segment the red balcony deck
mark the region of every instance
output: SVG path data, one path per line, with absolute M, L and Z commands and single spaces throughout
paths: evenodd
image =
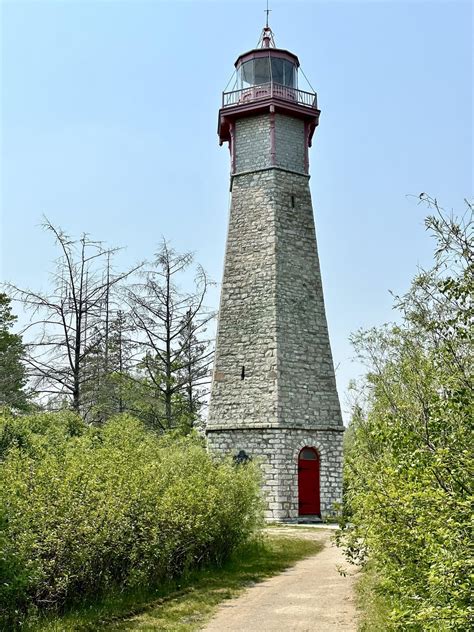
M 313 92 L 307 92 L 280 84 L 272 82 L 247 87 L 242 89 L 229 92 L 224 92 L 222 96 L 222 108 L 234 107 L 241 105 L 247 105 L 261 100 L 276 99 L 287 101 L 293 104 L 310 108 L 317 110 L 317 94 Z

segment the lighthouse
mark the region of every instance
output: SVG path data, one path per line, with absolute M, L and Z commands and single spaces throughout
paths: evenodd
M 324 519 L 336 513 L 342 498 L 342 445 L 343 427 L 327 325 L 309 181 L 309 152 L 320 115 L 316 92 L 299 89 L 299 59 L 293 52 L 275 47 L 272 30 L 266 25 L 256 48 L 239 56 L 235 63 L 235 83 L 230 90 L 224 91 L 218 118 L 219 144 L 227 143 L 230 151 L 230 178 L 231 200 L 209 413 L 206 432 L 209 449 L 215 453 L 232 455 L 237 462 L 252 459 L 261 466 L 267 521 Z

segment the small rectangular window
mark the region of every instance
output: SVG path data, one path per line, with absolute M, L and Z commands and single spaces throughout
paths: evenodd
M 245 366 L 242 366 L 241 373 L 241 380 L 244 380 L 245 378 Z
M 293 195 L 291 195 L 291 207 L 294 208 L 295 208 L 295 196 Z

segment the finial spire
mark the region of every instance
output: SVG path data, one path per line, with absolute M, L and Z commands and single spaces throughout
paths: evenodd
M 259 40 L 257 47 L 268 48 L 275 47 L 274 35 L 269 25 L 269 14 L 271 11 L 269 8 L 269 0 L 266 0 L 266 11 L 265 9 L 266 16 L 266 23 Z
M 269 0 L 267 0 L 266 5 L 266 11 L 265 9 L 266 17 L 266 27 L 268 30 L 269 26 L 269 14 L 271 11 L 269 8 Z

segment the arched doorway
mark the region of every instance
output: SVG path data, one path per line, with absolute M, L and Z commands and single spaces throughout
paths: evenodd
M 298 483 L 299 515 L 320 515 L 320 465 L 318 452 L 313 448 L 309 447 L 305 447 L 299 452 L 298 467 Z

